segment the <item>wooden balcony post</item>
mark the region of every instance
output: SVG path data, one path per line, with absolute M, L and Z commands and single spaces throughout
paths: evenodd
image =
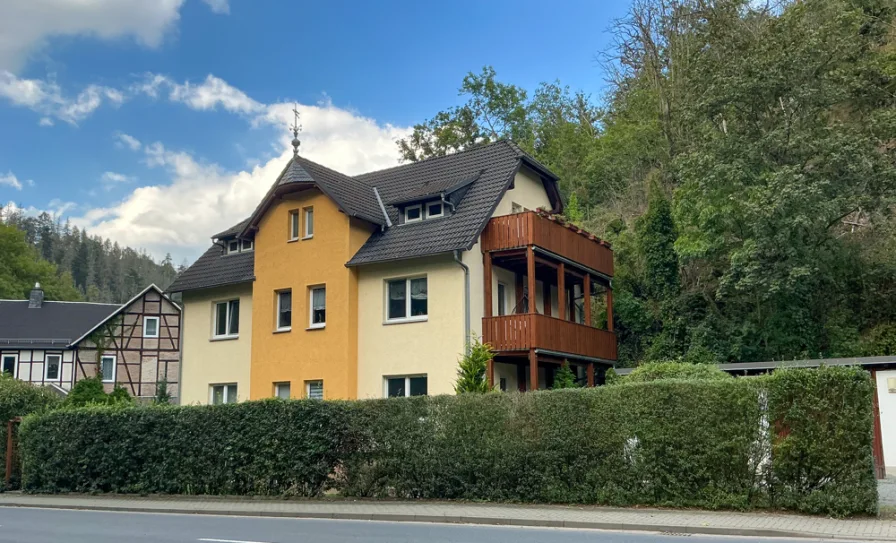
M 491 317 L 493 313 L 492 286 L 492 256 L 491 252 L 486 252 L 483 254 L 484 262 L 484 313 L 485 317 Z
M 558 293 L 558 317 L 563 320 L 568 320 L 567 303 L 568 297 L 567 297 L 565 281 L 565 264 L 561 261 L 557 269 Z
M 587 387 L 595 387 L 595 370 L 593 361 L 587 364 L 587 371 L 586 369 L 587 377 Z
M 613 310 L 613 294 L 612 287 L 608 285 L 606 302 L 607 308 L 607 328 L 610 332 L 614 331 Z
M 487 363 L 487 367 L 486 371 L 487 375 L 488 386 L 490 390 L 494 388 L 495 379 L 494 378 L 494 362 L 491 358 Z
M 543 284 L 543 297 L 544 315 L 548 316 L 552 316 L 552 303 L 551 286 L 548 284 Z
M 528 313 L 532 314 L 536 313 L 536 289 L 535 266 L 535 259 L 533 246 L 527 246 L 527 264 L 528 300 Z
M 584 299 L 583 303 L 584 309 L 584 324 L 587 326 L 593 326 L 592 322 L 591 301 L 591 283 L 590 274 L 586 273 L 583 279 L 583 291 Z
M 529 390 L 533 391 L 538 390 L 538 365 L 537 354 L 535 353 L 535 349 L 530 349 L 529 352 L 530 378 L 529 376 L 530 385 Z

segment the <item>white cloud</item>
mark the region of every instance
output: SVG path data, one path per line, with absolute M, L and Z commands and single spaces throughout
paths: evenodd
M 141 142 L 136 138 L 128 134 L 121 132 L 116 132 L 115 136 L 116 140 L 116 147 L 122 148 L 126 147 L 133 151 L 139 150 L 141 146 Z
M 105 171 L 100 178 L 104 189 L 107 191 L 113 190 L 117 186 L 134 182 L 136 178 L 132 176 L 110 171 Z
M 24 65 L 30 55 L 44 46 L 50 38 L 60 36 L 88 36 L 104 40 L 131 38 L 143 46 L 153 48 L 161 44 L 166 34 L 170 32 L 178 21 L 184 0 L 2 0 L 0 4 L 0 69 L 17 70 Z M 229 13 L 227 0 L 203 0 L 214 13 Z
M 0 174 L 0 186 L 8 186 L 21 191 L 23 187 L 23 185 L 12 172 L 7 172 L 7 174 Z
M 10 215 L 19 214 L 36 217 L 43 213 L 47 213 L 54 217 L 60 217 L 65 213 L 77 207 L 74 202 L 68 202 L 57 199 L 53 199 L 47 204 L 46 208 L 40 208 L 33 206 L 21 207 L 12 201 L 8 201 L 0 210 L 0 219 Z
M 203 2 L 207 4 L 214 13 L 225 14 L 229 14 L 229 5 L 228 0 L 203 0 Z
M 143 81 L 131 87 L 132 92 L 143 93 L 154 98 L 158 97 L 162 88 L 168 89 L 168 100 L 182 103 L 195 110 L 214 110 L 220 107 L 227 111 L 246 115 L 263 113 L 265 106 L 249 97 L 242 91 L 230 85 L 223 80 L 210 74 L 206 78 L 202 83 L 196 84 L 188 81 L 181 84 L 176 82 L 165 76 L 157 74 L 147 74 Z
M 53 124 L 52 117 L 74 125 L 89 116 L 105 102 L 117 106 L 123 103 L 127 97 L 120 91 L 109 87 L 91 84 L 74 97 L 64 95 L 60 86 L 52 79 L 45 80 L 35 79 L 22 79 L 8 71 L 0 70 L 0 98 L 4 98 L 16 106 L 27 107 L 43 116 L 39 122 L 40 126 L 49 126 Z

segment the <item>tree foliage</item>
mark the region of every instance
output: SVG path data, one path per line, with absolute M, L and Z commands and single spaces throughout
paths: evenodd
M 484 393 L 490 391 L 486 374 L 488 363 L 493 359 L 494 355 L 490 345 L 480 342 L 478 338 L 473 337 L 471 341 L 468 351 L 460 360 L 458 370 L 458 377 L 455 383 L 455 393 Z
M 101 374 L 95 377 L 88 377 L 80 379 L 76 382 L 65 399 L 64 405 L 67 407 L 82 407 L 92 405 L 132 405 L 134 401 L 125 388 L 116 385 L 110 393 L 106 393 Z
M 571 369 L 568 361 L 564 360 L 560 367 L 554 376 L 553 389 L 560 389 L 575 388 L 578 386 L 576 382 L 576 377 Z
M 74 288 L 70 274 L 60 273 L 55 265 L 39 258 L 36 250 L 26 242 L 25 234 L 14 228 L 0 223 L 0 299 L 26 299 L 35 283 L 39 282 L 45 293 L 45 299 L 71 301 L 80 299 L 79 292 Z
M 615 312 L 620 361 L 631 366 L 643 361 L 679 359 L 688 362 L 718 362 L 884 354 L 896 343 L 896 219 L 892 212 L 896 195 L 896 8 L 890 0 L 786 0 L 769 4 L 740 0 L 635 0 L 626 16 L 613 25 L 614 46 L 602 55 L 611 88 L 600 104 L 557 83 L 543 84 L 532 94 L 499 80 L 492 69 L 468 76 L 460 92 L 468 101 L 461 108 L 443 111 L 400 143 L 406 159 L 415 160 L 510 136 L 561 177 L 561 187 L 583 227 L 601 234 L 613 244 L 616 262 Z

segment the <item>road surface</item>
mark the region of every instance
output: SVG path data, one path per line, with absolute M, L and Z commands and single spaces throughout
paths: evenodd
M 417 543 L 682 543 L 682 536 L 645 533 L 441 524 L 244 517 L 104 512 L 0 507 L 0 543 L 248 543 Z M 689 536 L 694 543 L 745 543 L 757 540 L 753 538 Z M 764 539 L 764 543 L 791 543 L 796 540 Z M 814 539 L 801 539 L 807 543 L 814 543 Z

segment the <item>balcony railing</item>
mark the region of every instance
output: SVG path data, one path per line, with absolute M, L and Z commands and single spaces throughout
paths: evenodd
M 527 313 L 483 318 L 483 340 L 498 352 L 525 351 L 532 349 L 540 349 L 562 353 L 606 360 L 614 360 L 618 357 L 615 333 L 540 314 Z
M 483 232 L 481 246 L 484 252 L 518 248 L 534 245 L 611 277 L 614 271 L 612 250 L 604 243 L 574 227 L 566 226 L 532 211 L 521 213 L 495 217 L 490 220 Z

